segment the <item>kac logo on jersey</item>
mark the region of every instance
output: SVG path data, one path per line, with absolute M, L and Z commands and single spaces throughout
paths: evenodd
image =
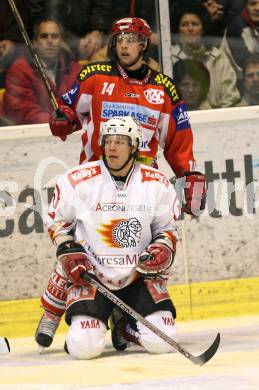
M 164 102 L 164 91 L 162 90 L 151 88 L 150 88 L 146 90 L 145 89 L 144 94 L 148 102 L 154 104 L 163 104 Z
M 62 95 L 62 98 L 66 104 L 70 105 L 74 104 L 77 98 L 79 90 L 79 84 L 76 82 L 75 82 L 72 89 L 66 93 Z
M 172 111 L 173 117 L 176 123 L 176 131 L 183 130 L 190 128 L 190 126 L 188 114 L 186 108 L 186 107 L 184 104 L 180 104 Z
M 142 227 L 139 221 L 135 217 L 128 219 L 120 219 L 112 220 L 106 224 L 101 224 L 101 229 L 96 230 L 102 237 L 102 239 L 109 247 L 122 248 L 136 247 L 140 240 L 141 235 Z

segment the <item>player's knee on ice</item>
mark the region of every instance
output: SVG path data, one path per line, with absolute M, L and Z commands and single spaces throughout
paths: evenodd
M 142 346 L 150 353 L 166 353 L 174 351 L 174 349 L 168 343 L 164 341 L 158 336 L 144 325 L 138 322 L 137 321 L 137 326 L 139 333 L 139 341 Z M 172 313 L 169 311 L 158 311 L 152 314 L 145 317 L 146 320 L 150 322 L 167 335 L 171 338 L 175 339 L 176 331 L 176 327 L 174 319 Z
M 101 321 L 89 316 L 80 315 L 72 317 L 72 321 L 66 338 L 66 343 L 68 351 L 74 358 L 83 360 L 88 359 L 94 358 L 100 355 L 103 351 L 105 347 L 105 335 L 107 330 L 105 324 L 101 322 Z

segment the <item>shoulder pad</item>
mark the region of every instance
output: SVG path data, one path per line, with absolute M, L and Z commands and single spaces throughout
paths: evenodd
M 82 68 L 78 76 L 78 81 L 83 81 L 92 76 L 96 74 L 105 74 L 110 75 L 114 74 L 115 67 L 113 62 L 111 61 L 107 61 L 103 62 L 97 62 L 89 64 L 88 64 Z
M 101 174 L 101 168 L 99 164 L 96 165 L 86 166 L 79 167 L 73 170 L 68 173 L 68 179 L 73 188 L 74 188 L 80 183 L 88 180 L 96 176 Z
M 166 185 L 166 187 L 168 187 L 170 183 L 167 177 L 160 171 L 156 169 L 152 168 L 141 167 L 141 180 L 142 182 L 147 181 L 157 181 Z
M 174 80 L 168 76 L 162 73 L 156 72 L 154 73 L 153 80 L 154 84 L 163 86 L 165 91 L 170 97 L 172 99 L 173 103 L 174 104 L 178 103 L 181 99 L 175 84 Z

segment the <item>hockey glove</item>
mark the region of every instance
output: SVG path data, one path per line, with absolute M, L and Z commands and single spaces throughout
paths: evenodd
M 185 199 L 186 203 L 183 211 L 195 217 L 199 216 L 205 208 L 206 202 L 206 186 L 205 175 L 197 171 L 187 172 L 185 175 L 186 178 L 184 191 L 185 195 Z
M 174 259 L 174 252 L 172 243 L 168 245 L 165 239 L 162 237 L 156 240 L 148 246 L 146 250 L 139 256 L 139 263 L 137 267 L 137 271 L 147 278 L 155 278 L 161 276 L 164 272 L 170 268 L 173 263 Z
M 62 105 L 57 109 L 59 110 L 54 111 L 50 118 L 49 123 L 50 128 L 53 135 L 59 137 L 64 141 L 66 140 L 67 136 L 68 135 L 76 131 L 81 129 L 81 124 L 76 114 L 71 107 L 63 105 Z
M 82 285 L 86 283 L 81 277 L 82 273 L 87 272 L 93 268 L 90 262 L 87 257 L 84 247 L 81 245 L 72 241 L 67 241 L 58 246 L 57 251 L 57 257 L 61 262 L 64 271 L 67 277 L 72 283 Z

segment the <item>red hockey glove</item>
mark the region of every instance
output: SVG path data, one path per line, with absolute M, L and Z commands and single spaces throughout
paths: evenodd
M 197 171 L 192 171 L 194 172 L 189 172 L 185 174 L 186 179 L 184 191 L 185 195 L 185 199 L 186 203 L 184 209 L 183 209 L 186 213 L 196 217 L 200 215 L 205 208 L 206 202 L 206 186 L 205 175 Z
M 67 136 L 68 135 L 76 131 L 81 129 L 81 124 L 76 114 L 71 107 L 63 105 L 62 105 L 57 109 L 59 110 L 54 111 L 50 118 L 49 123 L 50 128 L 53 135 L 59 137 L 64 141 L 66 140 Z
M 148 278 L 154 278 L 158 277 L 172 265 L 174 258 L 174 254 L 173 250 L 166 245 L 159 242 L 152 242 L 147 248 L 139 257 L 139 263 L 137 269 L 138 272 L 144 275 Z
M 77 284 L 85 284 L 85 281 L 81 278 L 81 274 L 88 271 L 92 269 L 92 266 L 90 262 L 87 257 L 85 250 L 83 246 L 77 243 L 70 241 L 68 241 L 63 243 L 58 247 L 57 252 L 57 257 L 61 262 L 64 271 L 67 277 L 72 283 Z

